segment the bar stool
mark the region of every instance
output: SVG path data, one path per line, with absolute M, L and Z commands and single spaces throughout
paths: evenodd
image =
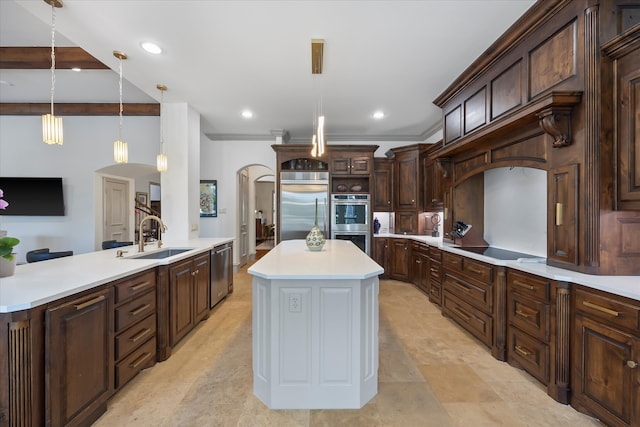
M 26 255 L 26 259 L 28 263 L 37 262 L 51 259 L 64 257 L 73 255 L 73 251 L 68 251 L 50 252 L 50 248 L 43 248 L 35 250 L 28 251 Z

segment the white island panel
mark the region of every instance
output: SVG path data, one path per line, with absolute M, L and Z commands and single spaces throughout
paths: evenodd
M 248 270 L 253 276 L 253 350 L 254 394 L 272 409 L 355 409 L 363 407 L 377 392 L 378 352 L 378 274 L 383 270 L 349 241 L 328 241 L 322 253 L 309 253 L 303 241 L 287 241 L 282 243 Z M 294 258 L 312 260 L 314 265 L 309 267 L 306 272 L 297 264 L 288 278 L 286 272 L 287 256 L 300 251 Z M 322 264 L 328 259 L 343 266 L 335 275 Z M 355 272 L 349 272 L 345 260 L 356 264 Z

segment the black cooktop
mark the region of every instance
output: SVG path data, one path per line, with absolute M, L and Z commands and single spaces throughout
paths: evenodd
M 539 258 L 533 255 L 501 249 L 493 247 L 457 247 L 459 249 L 479 254 L 493 258 L 501 260 L 516 260 L 520 258 Z

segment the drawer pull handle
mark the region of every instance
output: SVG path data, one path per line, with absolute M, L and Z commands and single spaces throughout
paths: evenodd
M 434 273 L 437 272 L 437 269 L 436 269 L 432 267 L 431 269 L 430 267 L 430 271 Z
M 483 271 L 479 269 L 470 266 L 466 268 L 468 269 L 468 270 L 476 274 L 483 274 Z
M 150 281 L 146 281 L 144 282 L 143 282 L 134 286 L 132 286 L 129 288 L 133 291 L 138 291 L 138 290 L 143 288 L 146 287 L 152 283 Z
M 74 305 L 75 310 L 81 310 L 88 307 L 98 303 L 106 299 L 105 298 L 105 297 L 106 296 L 102 295 L 97 297 L 80 304 Z
M 528 284 L 520 281 L 518 280 L 513 280 L 513 285 L 521 287 L 528 290 L 533 291 L 535 290 L 534 286 Z
M 638 367 L 638 363 L 635 361 L 630 360 L 626 362 L 626 364 L 629 368 L 634 369 Z
M 151 353 L 147 352 L 140 357 L 128 366 L 132 369 L 136 369 L 151 356 Z
M 463 317 L 465 321 L 469 322 L 471 320 L 471 316 L 470 316 L 461 309 L 460 308 L 456 306 L 455 308 L 454 306 L 454 311 L 458 313 L 459 315 Z
M 532 316 L 532 315 L 521 310 L 516 310 L 515 313 L 520 316 L 527 318 L 531 318 Z
M 421 264 L 421 261 L 419 260 L 414 261 L 418 264 Z
M 586 307 L 592 308 L 596 310 L 613 316 L 618 317 L 620 316 L 620 313 L 614 310 L 592 303 L 588 301 L 583 301 L 583 305 L 588 306 Z
M 141 331 L 137 334 L 132 337 L 128 338 L 130 342 L 134 342 L 138 341 L 143 337 L 147 335 L 147 334 L 151 332 L 151 329 L 149 328 L 145 328 L 145 329 Z
M 456 286 L 464 292 L 468 294 L 469 293 L 472 291 L 468 288 L 458 283 L 455 283 Z
M 525 356 L 529 356 L 532 355 L 532 352 L 523 347 L 522 347 L 519 345 L 515 345 L 514 349 L 519 353 Z
M 199 270 L 196 270 L 192 272 L 191 275 L 194 276 L 198 274 L 199 274 Z
M 135 316 L 147 310 L 150 306 L 150 304 L 145 304 L 129 312 L 131 314 L 129 315 Z

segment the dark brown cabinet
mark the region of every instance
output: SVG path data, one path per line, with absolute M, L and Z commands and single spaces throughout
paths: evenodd
M 110 287 L 62 301 L 57 305 L 46 310 L 46 332 L 45 401 L 47 426 L 88 425 L 106 410 L 106 402 L 114 390 L 113 304 Z
M 395 157 L 394 188 L 395 232 L 399 234 L 411 234 L 416 235 L 425 234 L 422 212 L 424 211 L 424 188 L 425 182 L 423 165 L 428 144 L 415 144 L 408 146 L 393 149 Z
M 549 171 L 548 178 L 548 219 L 547 223 L 548 233 L 548 254 L 549 264 L 559 266 L 576 265 L 578 261 L 578 182 L 578 165 L 570 165 Z
M 382 279 L 389 278 L 390 273 L 389 269 L 390 263 L 390 259 L 389 238 L 383 237 L 374 237 L 373 240 L 373 258 L 379 265 L 383 267 L 384 271 L 380 277 Z
M 550 362 L 551 349 L 550 345 L 552 316 L 550 301 L 551 289 L 551 284 L 549 280 L 525 274 L 520 272 L 509 270 L 507 274 L 507 319 L 508 325 L 507 340 L 507 360 L 509 364 L 519 367 L 527 371 L 545 385 L 549 384 L 550 374 Z
M 331 173 L 334 175 L 368 175 L 372 172 L 373 158 L 373 153 L 367 154 L 360 151 L 338 151 L 331 154 Z
M 424 181 L 423 185 L 424 193 L 424 207 L 425 211 L 433 212 L 442 210 L 443 206 L 443 172 L 434 159 L 429 156 L 443 145 L 441 142 L 435 144 L 427 150 L 426 154 L 423 159 L 423 166 L 424 170 L 423 177 Z
M 504 343 L 500 342 L 500 338 L 504 338 L 506 326 L 504 322 L 504 313 L 495 310 L 495 302 L 498 272 L 504 277 L 504 267 L 495 266 L 451 253 L 445 252 L 443 256 L 444 275 L 443 280 L 443 298 L 442 302 L 443 314 L 453 319 L 469 332 L 491 349 L 493 356 L 500 360 L 505 360 Z
M 410 267 L 411 265 L 410 278 L 412 283 L 426 294 L 428 294 L 429 272 L 428 268 L 429 264 L 428 245 L 419 242 L 413 241 L 411 243 Z
M 573 299 L 575 318 L 573 341 L 572 405 L 584 412 L 591 414 L 610 426 L 624 426 L 628 427 L 640 425 L 640 336 L 640 302 L 576 286 Z
M 156 361 L 156 302 L 157 298 L 155 269 L 114 283 L 115 315 L 115 344 L 114 348 L 115 376 L 115 388 L 119 389 L 139 372 L 144 369 L 154 365 Z
M 428 293 L 430 301 L 441 307 L 442 293 L 442 252 L 440 249 L 430 246 L 428 249 L 429 262 L 428 266 L 429 274 Z
M 390 238 L 390 278 L 393 279 L 409 282 L 409 273 L 410 250 L 409 241 L 405 239 Z
M 169 330 L 170 334 L 169 343 L 171 347 L 188 333 L 200 321 L 209 315 L 210 257 L 209 252 L 174 264 L 169 267 Z
M 384 212 L 393 211 L 394 207 L 394 161 L 390 159 L 374 158 L 374 171 L 373 212 Z

